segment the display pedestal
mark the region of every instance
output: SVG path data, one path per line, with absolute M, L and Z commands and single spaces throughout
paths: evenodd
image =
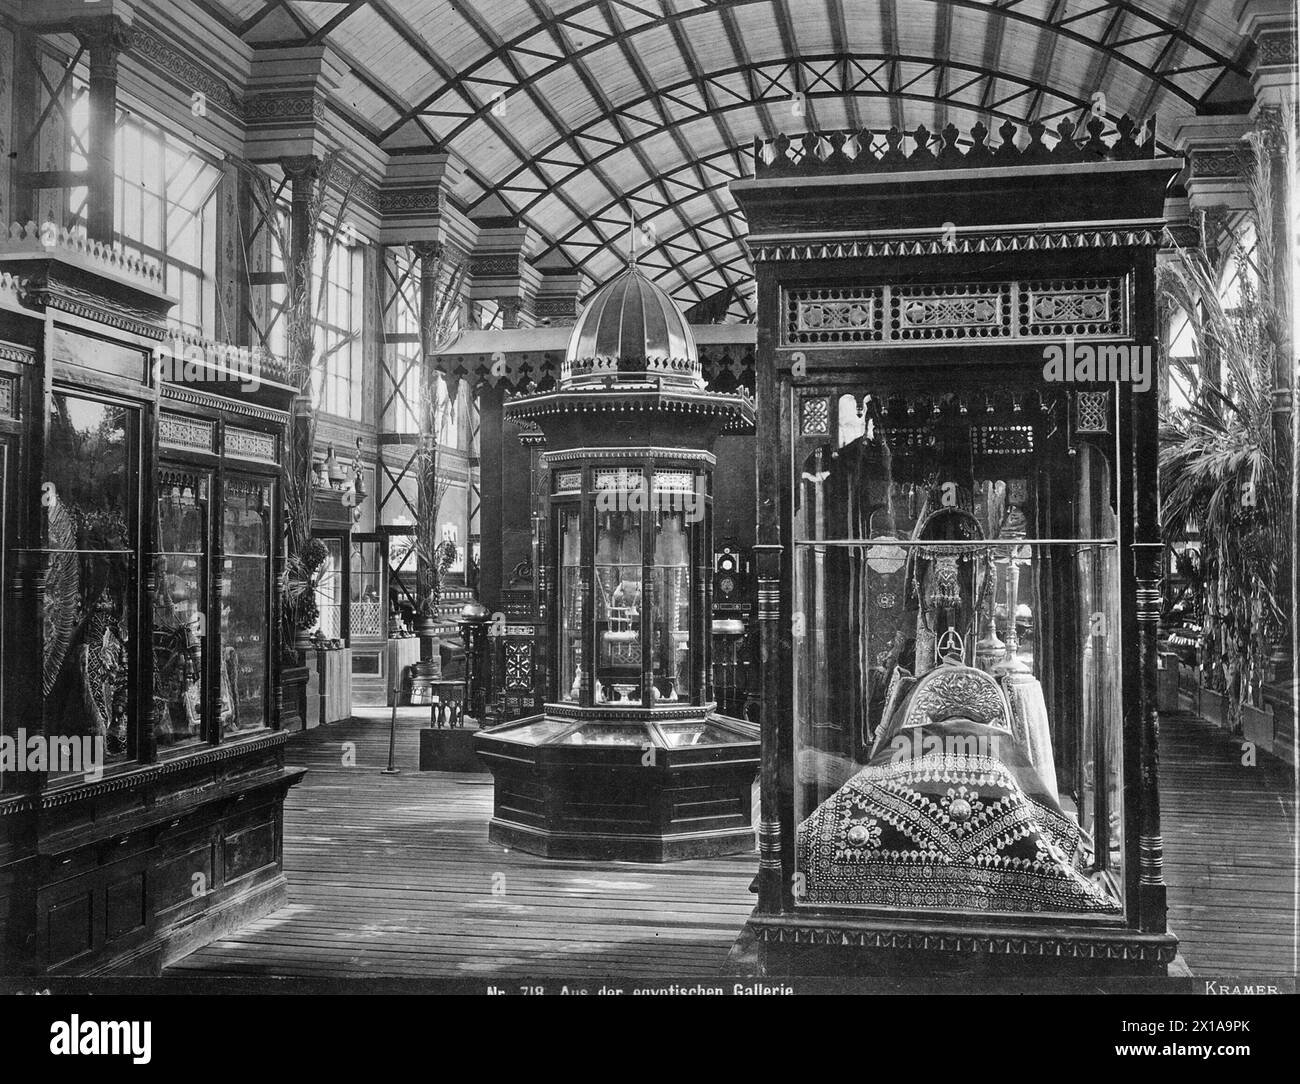
M 420 660 L 420 639 L 416 637 L 400 637 L 388 641 L 385 646 L 386 706 L 392 707 L 401 694 L 403 678 L 406 667 Z
M 310 675 L 310 669 L 305 665 L 284 666 L 280 672 L 279 692 L 280 730 L 290 732 L 306 729 L 306 690 Z
M 487 774 L 489 770 L 475 751 L 474 736 L 478 731 L 477 727 L 466 726 L 454 728 L 424 728 L 420 732 L 419 770 L 426 771 L 462 772 Z
M 352 716 L 352 696 L 351 683 L 352 653 L 349 648 L 332 650 L 317 650 L 308 655 L 311 678 L 307 693 L 306 729 L 313 728 L 323 723 L 327 724 L 346 720 Z
M 552 858 L 661 862 L 751 852 L 756 848 L 752 818 L 752 785 L 759 767 L 757 728 L 738 720 L 716 716 L 701 707 L 614 711 L 548 704 L 546 713 L 477 733 L 474 744 L 494 776 L 494 815 L 488 826 L 490 841 Z

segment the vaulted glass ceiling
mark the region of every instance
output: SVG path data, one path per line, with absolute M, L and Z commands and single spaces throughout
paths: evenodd
M 537 260 L 575 264 L 599 283 L 623 268 L 631 214 L 640 222 L 639 264 L 685 307 L 721 293 L 731 318 L 750 317 L 744 220 L 726 190 L 729 181 L 749 174 L 752 140 L 814 129 L 969 126 L 979 119 L 994 130 L 1003 119 L 1082 122 L 1099 98 L 1108 118 L 1160 116 L 1160 135 L 1209 96 L 1238 93 L 1247 74 L 1229 0 L 778 0 L 199 0 L 200 5 L 254 47 L 328 40 L 349 67 L 337 100 L 386 149 L 437 147 L 458 153 L 470 167 L 459 194 L 475 217 L 513 216 L 534 226 L 543 237 Z

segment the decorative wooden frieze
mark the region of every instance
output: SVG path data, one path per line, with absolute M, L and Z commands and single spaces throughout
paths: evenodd
M 1050 230 L 1002 230 L 979 233 L 961 231 L 955 236 L 946 236 L 939 230 L 919 232 L 907 237 L 887 239 L 855 238 L 835 238 L 798 243 L 768 241 L 752 236 L 747 243 L 753 262 L 787 262 L 823 259 L 864 259 L 943 255 L 961 255 L 1096 248 L 1159 247 L 1163 242 L 1163 227 Z
M 1256 38 L 1258 67 L 1280 66 L 1293 67 L 1297 60 L 1297 39 L 1293 28 L 1279 28 L 1264 31 L 1258 34 Z
M 989 285 L 952 285 L 896 287 L 890 290 L 889 339 L 899 341 L 943 339 L 974 339 L 990 337 L 1011 337 L 1012 283 Z
M 596 491 L 606 489 L 618 491 L 627 491 L 640 486 L 642 481 L 642 475 L 640 470 L 636 468 L 604 468 L 594 470 L 593 487 Z
M 825 287 L 787 291 L 786 301 L 790 342 L 823 343 L 849 343 L 874 341 L 880 338 L 885 294 L 881 288 Z
M 825 435 L 829 433 L 829 401 L 824 397 L 804 399 L 801 405 L 801 416 L 800 431 L 803 436 Z
M 211 421 L 162 412 L 159 416 L 158 441 L 160 445 L 172 448 L 211 453 L 214 449 L 214 440 L 215 426 Z
M 1172 937 L 1138 941 L 1119 936 L 1079 934 L 1075 936 L 1019 934 L 1007 935 L 988 933 L 929 932 L 856 928 L 829 924 L 820 925 L 807 922 L 771 924 L 755 919 L 754 927 L 760 940 L 774 944 L 848 946 L 861 948 L 959 953 L 977 952 L 1003 956 L 1035 956 L 1170 963 L 1176 954 L 1176 944 Z
M 133 28 L 132 52 L 135 57 L 142 58 L 153 68 L 169 77 L 177 86 L 185 89 L 187 93 L 202 93 L 207 108 L 216 107 L 235 117 L 242 117 L 244 112 L 243 103 L 234 92 L 228 82 L 174 47 L 146 25 L 138 22 Z
M 656 469 L 653 476 L 653 487 L 656 492 L 687 493 L 694 491 L 697 477 L 694 472 L 687 470 L 674 470 Z
M 505 642 L 505 689 L 512 691 L 531 690 L 533 686 L 533 644 L 528 640 L 518 640 L 512 639 Z
M 1193 148 L 1188 155 L 1190 176 L 1194 179 L 1211 178 L 1244 178 L 1247 164 L 1250 159 L 1250 152 L 1244 147 L 1240 149 L 1213 149 Z
M 257 405 L 240 398 L 225 397 L 183 385 L 164 383 L 161 387 L 161 394 L 166 399 L 212 409 L 216 409 L 282 425 L 287 422 L 287 412 Z
M 1008 340 L 1069 337 L 1118 338 L 1127 335 L 1128 321 L 1124 306 L 1124 279 L 1109 279 L 827 288 L 789 288 L 785 294 L 784 345 L 825 346 L 900 342 Z M 883 319 L 870 314 L 879 312 L 887 314 Z
M 1108 389 L 1081 391 L 1075 393 L 1075 433 L 1083 435 L 1104 435 L 1109 433 L 1111 428 L 1110 421 L 1111 412 L 1110 403 L 1110 393 Z
M 1030 455 L 1034 450 L 1033 427 L 1029 425 L 983 425 L 971 427 L 972 448 L 976 456 L 1014 455 Z
M 285 120 L 303 121 L 323 119 L 325 113 L 324 100 L 316 94 L 307 92 L 303 93 L 282 93 L 253 95 L 245 100 L 245 118 L 250 126 L 255 127 L 271 124 L 276 125 Z
M 31 348 L 14 343 L 0 342 L 0 359 L 11 361 L 26 365 L 34 364 L 36 360 L 36 352 Z
M 225 454 L 230 457 L 272 463 L 277 462 L 276 441 L 273 435 L 257 431 L 227 426 L 225 433 Z

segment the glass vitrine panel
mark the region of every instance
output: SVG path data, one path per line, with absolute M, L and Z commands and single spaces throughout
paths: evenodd
M 612 746 L 647 747 L 651 745 L 649 733 L 642 724 L 613 725 L 606 723 L 581 726 L 554 743 L 560 745 L 589 745 Z
M 135 529 L 137 412 L 133 408 L 58 391 L 52 395 L 42 504 L 48 515 L 50 554 L 44 594 L 44 640 L 43 685 L 47 735 L 85 740 L 64 746 L 77 754 L 49 767 L 52 775 L 86 771 L 135 756 L 135 736 L 130 732 L 131 696 L 137 665 L 135 638 Z
M 656 725 L 668 748 L 725 744 L 732 744 L 745 740 L 741 735 L 706 721 L 689 721 L 678 723 L 659 722 Z
M 506 740 L 515 741 L 530 745 L 538 745 L 545 744 L 576 725 L 572 720 L 541 720 L 496 732 L 496 736 Z
M 157 517 L 156 588 L 152 606 L 154 664 L 153 727 L 158 749 L 174 748 L 202 741 L 204 712 L 203 677 L 206 667 L 206 572 L 210 478 L 208 473 L 166 469 L 160 472 L 156 495 Z
M 642 637 L 643 578 L 640 512 L 634 511 L 596 512 L 594 576 L 596 594 L 594 613 L 596 659 L 593 692 L 596 703 L 640 704 L 642 700 Z
M 1094 446 L 1067 447 L 1064 434 L 1046 427 L 984 426 L 1014 431 L 994 448 L 980 423 L 946 417 L 902 431 L 868 425 L 839 447 L 816 450 L 804 464 L 796 514 L 792 612 L 797 903 L 944 912 L 1053 913 L 1101 921 L 1123 916 L 1120 557 L 1108 456 Z
M 636 467 L 591 467 L 590 504 L 571 499 L 581 496 L 580 472 L 566 472 L 556 481 L 556 491 L 572 497 L 556 503 L 554 511 L 559 558 L 559 599 L 558 698 L 579 703 L 584 687 L 590 686 L 590 704 L 640 706 L 694 702 L 693 653 L 704 649 L 692 641 L 692 556 L 707 513 L 706 476 L 689 468 L 657 469 L 652 475 Z M 584 581 L 591 586 L 591 630 L 582 631 Z M 590 565 L 583 567 L 582 530 L 590 530 Z M 582 578 L 588 566 L 590 580 Z
M 575 506 L 558 511 L 559 529 L 560 578 L 559 697 L 563 701 L 577 702 L 580 698 L 583 681 L 583 604 L 581 554 L 581 518 Z
M 690 619 L 691 579 L 690 557 L 691 529 L 685 512 L 660 512 L 654 512 L 653 559 L 650 572 L 652 601 L 649 632 L 655 702 L 691 701 L 691 664 Z
M 267 703 L 269 613 L 271 582 L 269 519 L 273 496 L 271 481 L 237 475 L 227 475 L 222 513 L 223 549 L 222 574 L 220 587 L 222 656 L 219 662 L 220 702 L 220 725 L 222 734 L 261 728 L 268 725 Z

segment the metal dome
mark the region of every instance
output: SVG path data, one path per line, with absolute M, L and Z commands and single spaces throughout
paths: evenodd
M 670 296 L 632 265 L 594 293 L 582 311 L 571 334 L 561 372 L 561 384 L 625 374 L 649 375 L 670 382 L 703 385 L 697 348 L 689 326 Z

